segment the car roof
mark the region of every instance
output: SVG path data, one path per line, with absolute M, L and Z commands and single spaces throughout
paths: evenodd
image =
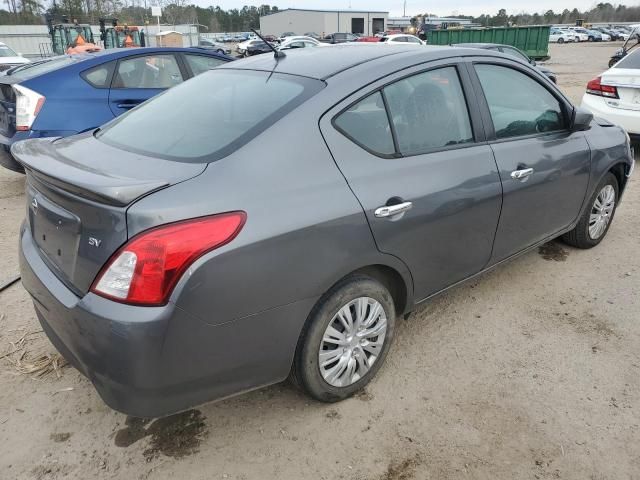
M 386 48 L 377 43 L 353 43 L 347 44 L 334 45 L 320 49 L 295 49 L 286 52 L 286 56 L 276 61 L 273 56 L 268 54 L 247 58 L 216 67 L 221 70 L 227 68 L 266 71 L 272 71 L 324 80 L 342 72 L 379 59 L 392 56 L 418 59 L 422 61 L 428 61 L 451 57 L 457 57 L 465 55 L 479 55 L 475 51 L 462 48 L 454 48 L 447 46 L 426 46 L 417 50 L 414 45 L 399 45 L 395 48 L 391 49 Z M 498 53 L 487 52 L 487 55 L 501 55 Z

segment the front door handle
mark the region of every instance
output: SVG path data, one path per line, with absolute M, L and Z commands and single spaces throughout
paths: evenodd
M 521 180 L 525 179 L 531 175 L 533 174 L 534 170 L 533 168 L 525 168 L 527 169 L 522 169 L 511 172 L 511 178 L 513 179 L 517 179 Z
M 398 204 L 389 206 L 385 206 L 377 208 L 374 213 L 376 218 L 388 218 L 410 210 L 413 206 L 412 202 L 405 202 Z

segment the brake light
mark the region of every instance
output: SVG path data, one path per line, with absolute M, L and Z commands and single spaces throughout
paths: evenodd
M 150 306 L 166 304 L 173 289 L 181 276 L 193 262 L 204 254 L 222 246 L 233 240 L 241 230 L 246 220 L 246 212 L 238 211 L 184 221 L 153 228 L 134 237 L 114 254 L 103 268 L 91 287 L 92 292 L 122 303 Z
M 12 87 L 16 96 L 16 130 L 21 131 L 26 131 L 30 130 L 45 101 L 45 97 L 25 87 L 18 85 L 13 85 Z
M 620 99 L 619 98 L 616 86 L 602 85 L 601 82 L 601 77 L 598 77 L 588 82 L 587 87 L 587 93 L 594 95 L 610 98 Z

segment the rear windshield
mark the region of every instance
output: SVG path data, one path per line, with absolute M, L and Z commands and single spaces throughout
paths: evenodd
M 224 69 L 209 71 L 169 90 L 106 125 L 96 136 L 101 141 L 122 149 L 156 157 L 185 162 L 207 163 L 228 155 L 248 142 L 290 111 L 323 88 L 324 82 L 308 78 L 275 73 Z
M 0 57 L 14 57 L 18 56 L 11 48 L 5 45 L 1 44 L 0 45 Z
M 617 64 L 616 63 L 615 68 L 632 69 L 640 69 L 640 50 L 636 50 L 625 57 Z
M 53 57 L 50 59 L 39 61 L 21 66 L 13 69 L 9 71 L 8 75 L 18 78 L 22 80 L 27 80 L 35 77 L 58 69 L 76 62 L 85 58 L 84 56 L 77 55 L 75 56 L 63 56 Z

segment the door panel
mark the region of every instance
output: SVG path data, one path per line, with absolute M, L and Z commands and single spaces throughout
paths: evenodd
M 113 78 L 109 95 L 109 104 L 112 111 L 116 116 L 121 114 L 165 90 L 182 82 L 184 78 L 175 55 L 170 54 L 141 55 L 119 61 Z
M 434 95 L 433 85 L 449 88 L 456 79 L 455 72 L 453 78 L 435 75 L 425 81 L 417 75 L 406 81 L 401 80 L 384 89 L 384 102 L 379 101 L 380 93 L 373 93 L 346 109 L 355 99 L 345 101 L 321 120 L 321 129 L 336 162 L 363 207 L 379 249 L 400 258 L 409 268 L 414 279 L 415 299 L 422 299 L 483 269 L 490 258 L 500 210 L 502 189 L 492 150 L 487 144 L 475 144 L 464 138 L 469 129 L 458 115 L 453 116 L 446 132 L 431 123 L 436 118 L 443 123 L 449 116 L 446 109 L 456 108 L 450 91 L 441 91 L 442 95 Z M 462 148 L 451 143 L 454 136 L 469 142 Z M 402 213 L 385 216 L 388 212 L 385 207 L 401 207 Z M 389 118 L 394 126 L 395 143 L 385 125 Z M 397 108 L 389 108 L 390 115 L 385 116 L 385 105 L 395 103 Z M 394 142 L 399 151 L 394 155 L 388 153 Z M 330 121 L 338 113 L 334 125 Z M 401 154 L 402 149 L 413 150 Z M 424 127 L 421 132 L 415 125 Z
M 498 262 L 570 226 L 579 214 L 586 192 L 589 179 L 591 156 L 590 148 L 582 132 L 571 132 L 569 128 L 569 114 L 572 107 L 536 79 L 534 73 L 521 66 L 513 67 L 503 61 L 502 64 L 476 64 L 472 70 L 478 75 L 474 78 L 490 131 L 490 144 L 495 156 L 503 186 L 503 204 L 491 262 Z
M 544 136 L 491 144 L 499 168 L 503 186 L 503 205 L 492 257 L 492 263 L 500 261 L 557 232 L 570 225 L 577 217 L 583 203 L 589 178 L 590 164 L 590 152 L 589 147 L 582 133 L 577 132 L 572 134 L 560 133 Z M 511 178 L 512 172 L 532 167 L 534 173 L 522 179 Z

